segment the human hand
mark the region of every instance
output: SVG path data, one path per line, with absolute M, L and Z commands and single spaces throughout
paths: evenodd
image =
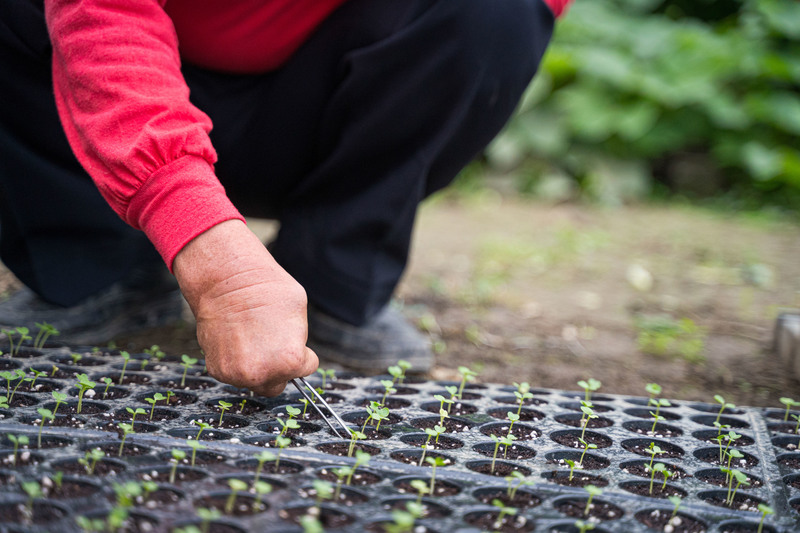
M 219 380 L 240 387 L 245 387 L 263 396 L 276 396 L 282 392 L 288 380 L 312 374 L 318 366 L 317 355 L 307 347 L 307 299 L 304 289 L 278 265 L 260 241 L 241 221 L 231 220 L 216 225 L 191 241 L 177 255 L 173 264 L 173 270 L 183 293 L 197 321 L 197 338 L 204 353 L 209 374 Z

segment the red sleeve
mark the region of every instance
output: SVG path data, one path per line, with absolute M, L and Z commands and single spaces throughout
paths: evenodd
M 75 154 L 115 212 L 130 225 L 145 232 L 170 268 L 175 256 L 191 239 L 213 226 L 226 220 L 243 218 L 228 199 L 214 172 L 215 153 L 208 136 L 211 126 L 210 118 L 189 103 L 189 92 L 181 73 L 176 37 L 171 21 L 162 9 L 165 0 L 46 0 L 46 16 L 53 49 L 53 73 L 56 104 L 66 135 Z
M 561 16 L 566 10 L 572 0 L 545 0 L 545 2 L 550 8 L 553 12 L 556 17 Z

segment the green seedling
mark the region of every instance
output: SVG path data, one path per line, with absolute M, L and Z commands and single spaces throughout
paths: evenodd
M 105 520 L 99 518 L 95 519 L 91 519 L 85 516 L 81 515 L 76 517 L 75 521 L 78 526 L 82 531 L 91 533 L 96 532 L 101 532 L 106 530 L 106 525 Z
M 24 447 L 29 444 L 29 440 L 27 436 L 23 435 L 17 436 L 12 434 L 8 434 L 8 438 L 13 444 L 13 454 L 11 459 L 11 463 L 16 466 L 17 462 L 17 456 L 20 445 Z
M 113 488 L 116 498 L 117 505 L 124 508 L 128 508 L 133 506 L 137 503 L 137 499 L 143 494 L 143 486 L 134 481 L 123 483 L 114 483 Z
M 256 495 L 252 507 L 253 512 L 258 512 L 263 510 L 262 501 L 263 496 L 270 493 L 272 490 L 272 485 L 266 482 L 262 481 L 254 482 L 252 488 Z
M 363 432 L 355 430 L 351 430 L 351 436 L 350 443 L 348 449 L 348 457 L 352 457 L 355 449 L 356 444 L 358 440 L 364 440 L 368 437 Z
M 745 457 L 742 453 L 735 449 L 731 449 L 726 454 L 728 459 L 727 462 L 727 467 L 730 468 L 732 463 L 733 459 L 741 459 Z
M 417 491 L 417 498 L 416 503 L 422 505 L 422 499 L 425 495 L 430 494 L 430 489 L 428 483 L 421 479 L 415 479 L 410 481 L 410 484 L 413 489 Z
M 220 410 L 220 417 L 218 423 L 218 427 L 222 427 L 223 417 L 226 410 L 230 409 L 233 405 L 232 403 L 221 400 L 219 400 L 218 405 L 218 406 Z
M 441 425 L 435 425 L 434 428 L 425 428 L 424 430 L 427 435 L 426 442 L 421 446 L 422 452 L 419 463 L 419 467 L 423 465 L 428 448 L 429 449 L 431 440 L 434 439 L 437 444 L 438 442 L 439 436 L 446 431 L 445 427 Z
M 233 512 L 237 496 L 239 492 L 246 491 L 248 487 L 247 483 L 243 481 L 236 479 L 230 479 L 228 482 L 231 492 L 226 501 L 224 509 L 225 509 L 225 514 L 230 514 Z
M 664 484 L 666 486 L 666 480 L 670 473 L 666 468 L 665 464 L 660 462 L 655 464 L 651 470 L 650 477 L 649 494 L 652 495 L 654 487 L 654 481 L 657 473 L 662 473 L 665 479 Z
M 303 529 L 303 533 L 324 533 L 324 528 L 322 524 L 317 517 L 309 514 L 305 514 L 300 519 L 300 524 Z
M 129 433 L 134 433 L 134 423 L 129 424 L 125 423 L 119 423 L 118 428 L 122 431 L 123 435 L 120 444 L 118 452 L 118 456 L 122 457 L 124 445 L 127 437 Z
M 48 374 L 43 371 L 39 371 L 31 367 L 30 370 L 34 376 L 31 378 L 27 378 L 30 380 L 29 389 L 31 390 L 35 390 L 35 384 L 39 377 L 44 377 Z
M 569 467 L 569 478 L 568 476 L 569 481 L 572 481 L 574 474 L 574 470 L 576 466 L 577 463 L 575 461 L 568 459 L 564 459 L 564 461 Z
M 677 515 L 680 506 L 682 502 L 682 497 L 675 495 L 668 497 L 669 501 L 673 504 L 673 509 L 669 521 L 666 523 L 671 524 L 673 520 Z
M 73 365 L 77 365 L 79 362 L 83 357 L 81 354 L 73 352 L 74 353 L 70 353 L 70 357 L 72 360 Z
M 335 378 L 335 369 L 327 369 L 327 370 L 318 367 L 317 371 L 321 376 L 321 388 L 324 390 L 327 386 L 327 381 L 329 378 L 332 382 Z
M 747 475 L 740 471 L 736 469 L 732 469 L 731 483 L 729 483 L 728 496 L 726 502 L 731 508 L 734 502 L 735 495 L 741 485 L 749 486 L 750 484 Z M 731 493 L 732 482 L 735 478 L 736 484 Z
M 797 402 L 791 398 L 785 397 L 781 397 L 780 402 L 786 406 L 783 419 L 784 422 L 788 422 L 790 411 L 792 407 L 800 406 L 800 402 Z
M 195 466 L 196 458 L 196 454 L 198 450 L 201 450 L 207 447 L 197 440 L 187 439 L 186 442 L 187 446 L 192 449 L 191 455 L 190 464 L 193 468 Z
M 728 434 L 717 437 L 716 439 L 719 443 L 720 449 L 719 461 L 722 465 L 723 458 L 727 453 L 732 443 L 742 437 L 742 435 L 736 433 L 735 431 L 731 430 Z M 723 448 L 722 443 L 726 441 L 726 445 Z
M 465 366 L 459 366 L 457 371 L 461 374 L 461 379 L 458 390 L 458 397 L 460 400 L 463 399 L 463 392 L 465 387 L 467 383 L 475 380 L 477 376 L 477 372 L 471 370 Z
M 407 372 L 412 368 L 412 364 L 405 360 L 399 360 L 396 366 L 401 369 L 401 373 L 398 379 L 399 379 L 398 384 L 402 385 L 406 377 Z
M 405 377 L 405 373 L 403 369 L 398 365 L 393 365 L 388 367 L 387 371 L 392 377 L 392 385 L 396 384 L 402 384 Z
M 153 419 L 154 410 L 157 402 L 161 401 L 166 399 L 166 397 L 160 393 L 155 393 L 153 397 L 149 398 L 145 398 L 145 401 L 151 405 L 149 417 L 149 421 Z
M 655 442 L 651 442 L 648 447 L 649 453 L 651 457 L 650 463 L 648 464 L 647 471 L 652 471 L 656 455 L 661 455 L 667 452 L 655 444 Z
M 105 387 L 103 392 L 103 396 L 104 400 L 107 397 L 108 391 L 113 382 L 112 378 L 107 377 L 103 377 L 99 380 L 102 381 L 105 385 Z
M 162 351 L 158 345 L 153 345 L 149 348 L 144 348 L 143 352 L 151 357 L 155 357 L 159 362 L 164 358 L 166 354 Z
M 431 476 L 429 488 L 429 492 L 434 495 L 435 483 L 436 468 L 440 466 L 446 466 L 445 461 L 440 457 L 427 457 L 426 462 L 431 465 L 432 469 L 431 472 Z
M 506 436 L 512 436 L 513 428 L 514 424 L 520 420 L 520 416 L 518 414 L 509 411 L 506 418 L 509 422 L 509 428 Z
M 171 460 L 172 466 L 170 471 L 169 480 L 170 484 L 174 484 L 176 479 L 177 469 L 181 461 L 183 461 L 186 457 L 186 452 L 180 449 L 171 449 Z
M 668 400 L 664 399 L 650 399 L 651 405 L 655 405 L 656 409 L 655 412 L 651 411 L 650 414 L 653 418 L 654 421 L 651 429 L 651 433 L 654 434 L 656 430 L 657 423 L 666 419 L 662 416 L 660 416 L 660 407 L 668 407 L 672 405 Z
M 596 526 L 593 522 L 580 520 L 576 520 L 574 525 L 578 530 L 579 533 L 586 533 L 587 531 L 594 530 Z
M 181 379 L 180 386 L 183 387 L 185 386 L 185 382 L 189 368 L 193 365 L 197 363 L 198 359 L 189 356 L 184 353 L 181 357 L 181 364 L 184 368 Z
M 332 470 L 337 478 L 333 500 L 338 501 L 340 497 L 341 493 L 341 489 L 346 479 L 350 477 L 355 470 L 355 468 L 351 466 L 343 466 Z
M 275 444 L 278 448 L 278 453 L 275 458 L 275 471 L 278 472 L 280 461 L 280 457 L 283 450 L 291 444 L 291 438 L 278 435 L 275 439 Z
M 242 400 L 239 404 L 239 408 L 238 410 L 240 414 L 243 414 L 247 400 L 248 399 L 242 399 Z M 307 399 L 306 401 L 305 398 L 301 399 L 307 403 Z
M 83 373 L 76 376 L 78 380 L 77 385 L 79 389 L 78 398 L 77 413 L 80 414 L 82 409 L 82 405 L 83 397 L 86 391 L 92 389 L 96 386 L 96 382 L 89 380 L 87 374 Z
M 195 437 L 195 440 L 200 440 L 201 435 L 203 431 L 208 429 L 212 429 L 211 425 L 205 422 L 198 420 L 192 420 L 192 423 L 196 425 L 200 428 L 198 432 Z
M 7 396 L 0 396 L 0 408 L 5 409 L 9 409 L 8 398 Z
M 201 521 L 201 533 L 208 533 L 210 528 L 211 522 L 220 518 L 222 513 L 219 510 L 211 508 L 197 508 L 196 513 L 198 517 Z
M 313 489 L 316 494 L 315 501 L 315 508 L 319 511 L 323 502 L 332 498 L 334 494 L 334 489 L 332 484 L 326 480 L 316 479 L 312 483 Z M 318 516 L 319 512 L 317 512 Z
M 579 459 L 579 464 L 583 466 L 583 460 L 586 454 L 589 449 L 597 449 L 597 444 L 589 443 L 585 440 L 579 437 L 579 441 L 583 447 L 583 450 Z
M 592 502 L 594 497 L 601 495 L 603 491 L 599 488 L 593 485 L 589 484 L 584 487 L 584 490 L 589 494 L 587 501 L 584 511 L 584 516 L 588 516 L 591 508 Z
M 11 356 L 17 356 L 24 342 L 33 339 L 29 334 L 29 328 L 20 326 L 22 327 L 17 327 L 13 330 L 19 335 L 19 340 L 16 346 L 13 345 L 12 337 L 9 336 L 9 340 L 11 352 Z
M 762 533 L 764 524 L 765 518 L 768 514 L 773 514 L 774 512 L 773 508 L 765 504 L 762 503 L 758 505 L 758 510 L 762 513 L 758 528 L 757 533 Z
M 54 377 L 59 370 L 59 368 L 57 365 L 53 364 L 51 368 L 50 377 Z
M 371 421 L 375 421 L 375 431 L 379 430 L 380 423 L 388 419 L 389 413 L 389 409 L 376 402 L 371 402 L 371 404 L 366 407 L 367 415 L 360 432 L 364 433 L 367 426 Z
M 11 380 L 16 380 L 17 382 L 10 394 L 9 399 L 10 404 L 13 400 L 15 393 L 16 395 L 17 390 L 24 381 L 26 374 L 23 370 L 19 369 L 15 369 L 11 375 L 11 379 L 7 378 L 7 388 Z
M 63 481 L 64 472 L 62 471 L 57 471 L 52 475 L 51 479 L 55 485 L 58 490 L 61 490 Z
M 794 429 L 794 433 L 796 434 L 800 434 L 800 415 L 796 414 L 790 415 L 792 416 L 790 417 L 797 421 L 796 422 Z
M 131 358 L 129 352 L 125 351 L 121 351 L 120 354 L 124 361 L 123 365 L 118 382 L 119 385 L 123 384 L 125 371 L 128 364 Z
M 578 386 L 582 388 L 585 392 L 585 396 L 584 401 L 590 404 L 591 394 L 596 391 L 601 387 L 602 383 L 596 379 L 590 378 L 587 380 L 581 380 L 577 382 Z
M 301 410 L 290 405 L 286 405 L 285 409 L 288 415 L 289 419 L 292 419 L 297 417 L 301 414 Z
M 146 368 L 149 362 L 149 359 L 145 358 L 140 361 L 140 366 L 139 370 L 143 372 Z
M 533 393 L 530 392 L 530 384 L 527 382 L 523 382 L 521 383 L 513 383 L 517 388 L 517 390 L 513 392 L 517 400 L 517 415 L 520 416 L 522 408 L 526 401 L 534 398 Z
M 85 453 L 84 457 L 78 459 L 78 463 L 82 465 L 85 469 L 88 475 L 93 475 L 97 462 L 105 456 L 105 452 L 98 448 L 93 449 L 89 450 Z
M 521 472 L 514 470 L 505 479 L 508 484 L 506 494 L 511 502 L 515 499 L 517 491 L 523 486 L 533 486 L 535 482 L 526 478 Z
M 446 416 L 449 416 L 451 409 L 452 404 L 456 401 L 452 398 L 445 398 L 443 395 L 438 394 L 434 395 L 434 399 L 440 402 L 440 407 L 439 411 L 441 416 L 442 411 L 446 412 Z M 445 405 L 447 405 L 447 409 L 445 409 Z
M 275 455 L 269 451 L 263 450 L 256 454 L 255 457 L 257 464 L 256 470 L 254 476 L 253 483 L 253 487 L 258 482 L 264 465 L 266 462 L 275 460 Z
M 502 501 L 498 499 L 492 500 L 492 505 L 499 509 L 498 515 L 493 524 L 493 529 L 498 530 L 502 528 L 507 516 L 515 516 L 518 512 L 516 508 L 504 505 Z
M 43 322 L 41 323 L 35 323 L 35 325 L 38 329 L 37 335 L 33 341 L 33 346 L 35 349 L 39 349 L 43 348 L 47 340 L 52 336 L 57 336 L 61 333 L 54 327 L 48 323 Z
M 47 409 L 43 408 L 38 408 L 37 411 L 41 418 L 37 442 L 38 448 L 42 448 L 42 433 L 44 424 L 46 420 L 51 420 L 51 421 L 55 419 L 53 412 Z
M 171 398 L 175 396 L 175 393 L 171 390 L 167 390 L 166 392 L 165 405 L 168 406 L 170 405 L 171 399 Z
M 31 516 L 33 515 L 33 507 L 35 499 L 44 497 L 41 487 L 39 483 L 35 481 L 25 481 L 21 483 L 21 487 L 28 497 L 26 505 L 28 511 L 28 515 Z
M 52 391 L 51 395 L 56 403 L 52 412 L 52 415 L 55 416 L 60 405 L 66 402 L 67 398 L 66 394 L 55 391 Z
M 286 436 L 290 429 L 299 429 L 300 427 L 299 423 L 296 419 L 290 418 L 284 421 L 282 418 L 276 418 L 277 421 L 281 427 L 281 432 L 280 430 L 279 436 Z
M 418 505 L 414 502 L 407 502 L 405 511 L 398 509 L 393 510 L 391 514 L 392 518 L 392 523 L 386 524 L 384 527 L 387 533 L 411 533 L 416 526 L 416 520 L 424 515 L 422 505 Z
M 581 438 L 582 439 L 585 437 L 585 433 L 588 427 L 590 419 L 600 418 L 594 411 L 591 404 L 584 401 L 581 401 L 581 408 L 582 416 L 580 422 L 580 426 L 582 427 Z
M 731 403 L 727 403 L 721 395 L 718 394 L 714 396 L 714 400 L 721 405 L 720 410 L 718 411 L 715 423 L 719 423 L 721 417 L 723 413 L 726 409 L 733 409 L 737 406 Z
M 394 381 L 390 380 L 382 380 L 380 381 L 384 388 L 384 392 L 382 398 L 380 402 L 382 406 L 386 406 L 386 400 L 388 396 L 397 392 L 397 390 L 394 386 Z
M 135 419 L 137 415 L 143 415 L 147 414 L 146 410 L 142 408 L 138 408 L 138 407 L 134 409 L 127 406 L 126 410 L 130 415 L 131 413 L 131 425 L 133 426 L 135 423 Z

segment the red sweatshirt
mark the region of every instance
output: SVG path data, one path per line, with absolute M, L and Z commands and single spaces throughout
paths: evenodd
M 189 91 L 180 72 L 181 58 L 204 67 L 242 73 L 266 72 L 281 65 L 323 20 L 345 0 L 45 0 L 46 17 L 53 48 L 53 74 L 56 103 L 65 133 L 75 154 L 115 212 L 130 225 L 145 232 L 170 268 L 177 253 L 193 238 L 222 221 L 243 218 L 229 200 L 214 173 L 216 154 L 207 135 L 212 126 L 209 117 L 189 103 Z M 572 0 L 545 0 L 558 17 Z

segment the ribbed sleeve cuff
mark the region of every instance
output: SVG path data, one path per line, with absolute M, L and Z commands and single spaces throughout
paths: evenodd
M 243 217 L 228 199 L 211 166 L 205 159 L 195 156 L 184 156 L 156 171 L 140 188 L 130 203 L 125 217 L 128 223 L 144 231 L 171 271 L 175 257 L 182 248 L 195 237 L 225 220 L 238 219 L 244 221 Z

